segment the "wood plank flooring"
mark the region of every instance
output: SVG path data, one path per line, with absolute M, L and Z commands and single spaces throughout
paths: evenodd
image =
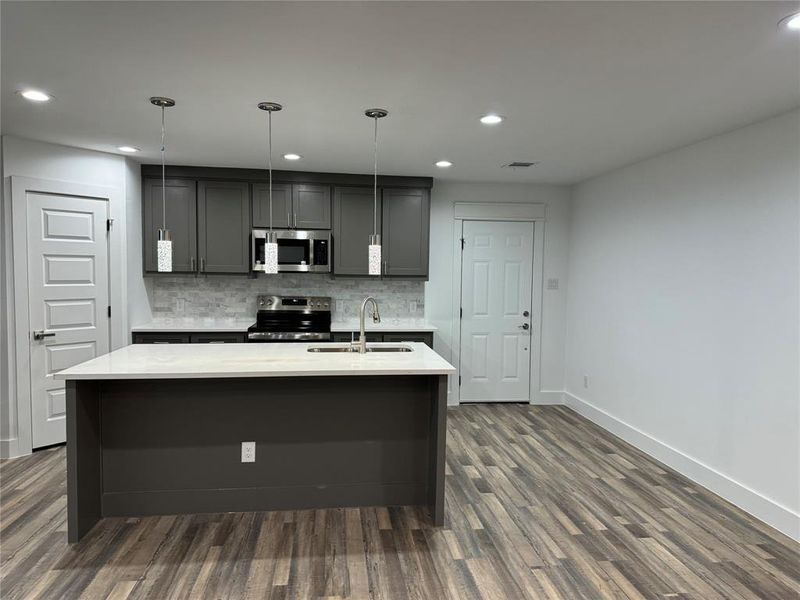
M 448 411 L 446 527 L 431 528 L 421 508 L 367 508 L 106 519 L 75 547 L 66 544 L 65 452 L 62 447 L 0 463 L 0 595 L 3 599 L 140 598 L 254 598 L 491 599 L 640 599 L 644 598 L 786 600 L 800 597 L 800 546 L 621 441 L 564 407 L 496 406 L 463 406 Z

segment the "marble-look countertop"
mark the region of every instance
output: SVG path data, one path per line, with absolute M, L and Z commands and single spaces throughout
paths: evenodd
M 365 321 L 365 330 L 372 332 L 434 332 L 438 330 L 437 327 L 423 320 L 413 319 L 387 318 L 383 318 L 381 322 L 376 324 L 368 317 Z M 335 321 L 331 323 L 331 332 L 343 332 L 360 331 L 359 322 L 356 318 L 355 320 L 339 321 Z
M 171 319 L 156 319 L 145 324 L 137 325 L 131 328 L 132 332 L 139 333 L 199 332 L 244 332 L 256 322 L 254 317 L 246 319 L 181 318 Z
M 255 324 L 256 318 L 247 319 L 204 319 L 200 318 L 172 319 L 156 319 L 145 324 L 133 326 L 131 330 L 135 333 L 204 332 L 210 333 L 217 332 L 246 332 L 249 327 Z M 422 319 L 394 318 L 383 318 L 382 323 L 374 324 L 369 317 L 366 321 L 366 330 L 372 332 L 435 332 L 438 328 Z M 359 331 L 359 320 L 332 321 L 331 332 L 344 332 Z
M 67 380 L 128 379 L 172 379 L 327 376 L 378 375 L 438 375 L 455 373 L 455 368 L 425 344 L 416 342 L 401 343 L 412 348 L 413 352 L 375 353 L 315 353 L 306 351 L 309 346 L 350 346 L 342 343 L 296 343 L 292 344 L 272 343 L 246 344 L 133 344 L 56 373 L 54 378 Z M 398 344 L 373 343 L 368 346 L 393 346 Z

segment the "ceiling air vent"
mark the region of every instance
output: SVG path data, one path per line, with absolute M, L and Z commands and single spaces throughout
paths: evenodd
M 502 168 L 528 168 L 539 164 L 538 162 L 518 161 L 507 163 L 502 165 Z

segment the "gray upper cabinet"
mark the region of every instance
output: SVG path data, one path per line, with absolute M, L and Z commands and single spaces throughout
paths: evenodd
M 166 180 L 166 225 L 170 232 L 172 242 L 173 272 L 195 272 L 197 268 L 197 207 L 196 182 L 192 180 L 170 178 Z M 157 232 L 162 226 L 162 187 L 160 179 L 145 179 L 143 189 L 143 218 L 144 258 L 145 272 L 157 272 Z
M 327 185 L 305 184 L 293 184 L 292 189 L 293 221 L 291 226 L 297 229 L 331 229 L 331 188 Z
M 333 211 L 333 231 L 332 235 L 333 255 L 333 271 L 335 275 L 368 275 L 368 247 L 369 237 L 373 230 L 373 189 L 367 188 L 337 187 L 334 192 Z M 380 202 L 379 198 L 378 211 L 378 231 L 380 231 Z
M 201 181 L 198 185 L 197 195 L 198 209 L 198 252 L 200 260 L 200 271 L 210 273 L 249 273 L 250 196 L 248 183 L 240 182 L 211 182 Z
M 383 201 L 382 206 L 383 221 L 382 232 L 382 241 L 383 275 L 390 277 L 428 277 L 429 240 L 430 200 L 429 191 L 422 189 L 384 189 L 382 194 Z
M 273 183 L 272 188 L 273 200 L 272 219 L 274 228 L 286 229 L 290 227 L 290 216 L 293 216 L 292 203 L 292 184 L 279 184 Z M 253 183 L 252 220 L 253 227 L 269 228 L 270 224 L 269 197 L 269 187 L 267 183 Z

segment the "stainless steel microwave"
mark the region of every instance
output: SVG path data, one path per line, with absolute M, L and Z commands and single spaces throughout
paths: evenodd
M 326 231 L 296 230 L 276 230 L 278 247 L 278 272 L 331 272 L 330 232 Z M 263 271 L 265 249 L 266 229 L 252 229 L 252 271 Z

